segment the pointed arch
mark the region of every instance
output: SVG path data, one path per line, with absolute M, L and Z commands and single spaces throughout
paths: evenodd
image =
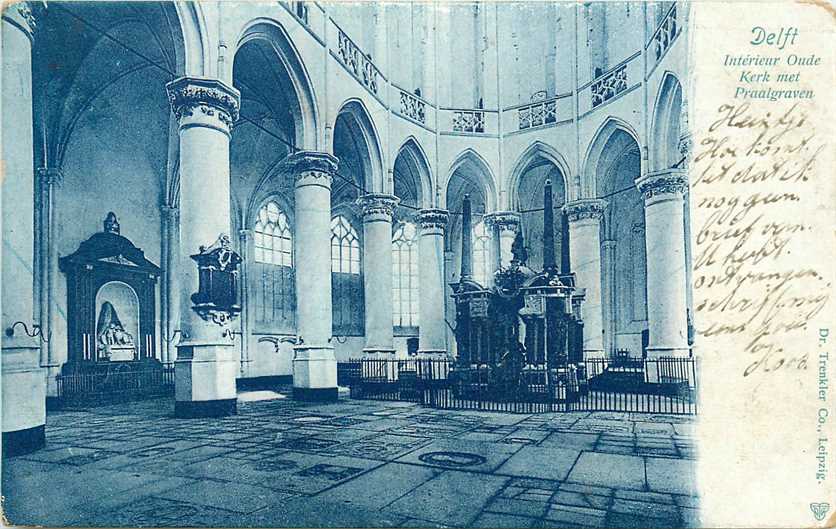
M 319 125 L 317 102 L 311 79 L 297 50 L 284 27 L 275 20 L 263 16 L 246 23 L 238 38 L 233 56 L 247 43 L 260 40 L 265 42 L 270 46 L 283 67 L 295 96 L 290 98 L 290 112 L 294 120 L 295 138 L 294 146 L 298 149 L 319 150 L 317 131 Z M 226 61 L 228 70 L 224 73 L 225 78 L 231 80 L 234 61 Z
M 581 178 L 579 185 L 579 198 L 590 198 L 595 197 L 599 186 L 598 179 L 601 171 L 599 166 L 605 149 L 612 138 L 620 131 L 630 136 L 634 142 L 636 147 L 640 152 L 641 145 L 638 134 L 630 124 L 619 118 L 610 115 L 601 125 L 596 132 L 586 151 L 583 164 L 583 169 L 580 174 Z
M 433 181 L 431 171 L 426 153 L 414 136 L 409 136 L 403 143 L 398 150 L 393 162 L 393 169 L 396 188 L 399 176 L 396 165 L 401 160 L 406 164 L 413 176 L 417 182 L 416 197 L 416 207 L 423 208 L 427 208 L 432 205 L 433 189 Z
M 212 55 L 206 28 L 205 18 L 200 2 L 185 2 L 173 1 L 173 5 L 180 23 L 184 48 L 183 64 L 178 64 L 178 70 L 189 76 L 206 76 L 211 71 Z
M 563 180 L 563 187 L 566 191 L 566 201 L 572 200 L 577 194 L 569 179 L 571 172 L 565 158 L 554 148 L 540 141 L 535 141 L 519 156 L 510 175 L 506 188 L 510 194 L 508 207 L 512 210 L 519 209 L 519 190 L 520 180 L 527 170 L 540 159 L 549 162 L 559 170 Z
M 457 173 L 464 171 L 463 177 L 482 187 L 485 212 L 496 211 L 497 197 L 494 174 L 486 160 L 474 149 L 468 148 L 458 155 L 449 167 L 445 184 L 441 189 L 441 207 L 449 209 L 448 198 L 450 187 Z
M 681 85 L 677 77 L 671 71 L 666 71 L 657 93 L 653 111 L 651 130 L 649 141 L 649 164 L 651 170 L 662 170 L 675 166 L 681 157 L 679 150 L 679 142 L 681 134 L 681 114 L 683 106 L 683 94 Z
M 331 152 L 336 153 L 337 129 L 338 124 L 345 124 L 358 148 L 363 174 L 363 180 L 357 183 L 370 192 L 384 192 L 384 182 L 383 157 L 378 132 L 366 106 L 360 99 L 352 98 L 345 101 L 340 107 L 335 119 L 333 128 Z

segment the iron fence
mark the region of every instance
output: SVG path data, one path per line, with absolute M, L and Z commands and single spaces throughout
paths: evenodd
M 169 395 L 174 395 L 174 363 L 167 363 L 151 367 L 112 369 L 93 372 L 83 372 L 63 374 L 56 377 L 57 391 L 57 400 L 60 405 L 93 405 Z
M 514 367 L 485 365 L 457 366 L 447 359 L 370 359 L 354 360 L 340 365 L 341 383 L 350 386 L 351 398 L 417 402 L 433 408 L 531 413 L 571 411 L 612 411 L 681 414 L 697 414 L 697 362 L 691 358 L 667 358 L 647 359 L 618 357 L 589 359 L 580 365 L 552 368 L 542 365 L 531 365 Z

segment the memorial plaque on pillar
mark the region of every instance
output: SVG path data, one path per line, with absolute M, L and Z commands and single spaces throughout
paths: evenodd
M 237 283 L 238 266 L 242 259 L 231 247 L 231 241 L 227 235 L 221 234 L 213 244 L 207 247 L 201 245 L 199 253 L 190 256 L 197 264 L 199 272 L 199 290 L 190 297 L 194 304 L 193 309 L 204 319 L 221 325 L 226 323 L 241 311 L 237 298 L 238 294 Z

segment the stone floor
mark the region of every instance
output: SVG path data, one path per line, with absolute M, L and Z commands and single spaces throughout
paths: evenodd
M 435 410 L 408 403 L 343 400 L 333 404 L 306 405 L 287 399 L 239 402 L 239 415 L 221 419 L 174 419 L 172 400 L 157 400 L 49 414 L 45 450 L 3 461 L 2 488 L 5 516 L 14 524 L 58 526 L 373 527 L 678 527 L 698 525 L 698 499 L 693 485 L 694 463 L 693 418 L 663 415 L 591 412 L 527 415 Z

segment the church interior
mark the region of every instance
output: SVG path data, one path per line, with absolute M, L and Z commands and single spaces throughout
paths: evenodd
M 463 2 L 341 3 L 297 1 L 261 2 L 29 2 L 10 5 L 2 14 L 2 154 L 2 423 L 4 456 L 42 448 L 50 413 L 90 393 L 109 400 L 113 387 L 172 390 L 175 418 L 235 415 L 241 390 L 289 387 L 293 401 L 326 403 L 349 398 L 341 388 L 350 377 L 396 382 L 391 362 L 422 361 L 439 368 L 431 377 L 456 381 L 460 392 L 507 389 L 504 380 L 482 384 L 480 370 L 511 362 L 546 381 L 589 379 L 620 357 L 623 364 L 693 358 L 688 196 L 688 9 L 681 2 Z

